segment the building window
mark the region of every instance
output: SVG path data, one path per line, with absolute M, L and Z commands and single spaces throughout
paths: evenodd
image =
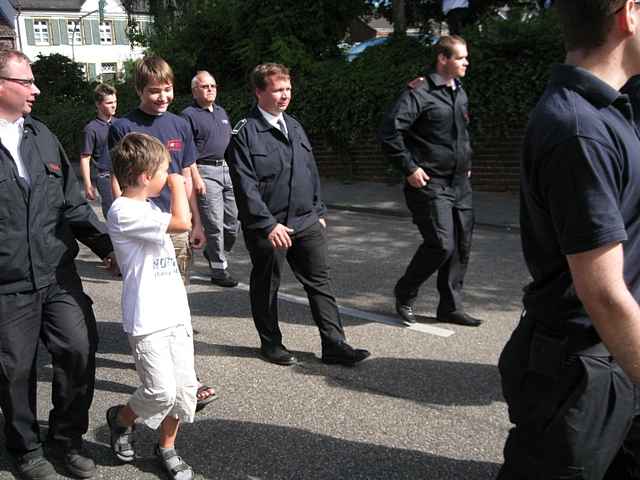
M 100 24 L 99 28 L 100 34 L 100 45 L 109 45 L 113 44 L 112 23 L 109 21 Z
M 80 26 L 79 21 L 69 20 L 67 22 L 67 33 L 68 43 L 71 45 L 82 45 L 82 38 Z
M 117 63 L 101 63 L 101 80 L 104 82 L 113 83 L 116 81 L 117 67 Z
M 33 20 L 34 37 L 35 45 L 50 45 L 49 36 L 49 26 L 47 20 Z

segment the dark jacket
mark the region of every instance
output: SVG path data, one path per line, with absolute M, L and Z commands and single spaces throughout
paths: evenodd
M 472 152 L 467 127 L 469 118 L 468 109 L 468 98 L 461 84 L 456 80 L 457 87 L 453 97 L 449 87 L 442 83 L 437 74 L 431 73 L 421 85 L 415 89 L 407 88 L 385 115 L 379 133 L 379 138 L 385 155 L 408 176 L 420 166 L 429 176 L 448 177 L 455 175 L 465 175 L 471 167 Z
M 0 144 L 0 294 L 12 293 L 43 288 L 57 281 L 62 282 L 70 275 L 75 276 L 74 259 L 78 252 L 76 237 L 104 259 L 113 249 L 108 235 L 80 191 L 78 181 L 62 148 L 57 139 L 44 124 L 31 117 L 26 117 L 24 124 L 24 134 L 20 149 L 22 159 L 31 178 L 30 187 L 19 177 L 15 162 L 6 148 Z
M 319 177 L 310 142 L 300 123 L 289 115 L 283 114 L 290 139 L 266 121 L 256 106 L 246 118 L 239 123 L 233 131 L 231 141 L 226 152 L 226 159 L 229 166 L 239 213 L 243 228 L 260 231 L 267 235 L 278 222 L 296 231 L 300 231 L 314 224 L 327 211 L 321 199 Z

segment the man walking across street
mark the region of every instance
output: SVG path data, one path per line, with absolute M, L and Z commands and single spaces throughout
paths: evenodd
M 533 281 L 525 288 L 523 316 L 498 360 L 512 427 L 503 450 L 505 462 L 498 476 L 500 480 L 568 479 L 615 480 L 640 479 L 640 430 L 638 422 L 640 390 L 640 212 L 640 142 L 629 97 L 618 91 L 629 78 L 640 73 L 640 5 L 630 0 L 555 0 L 557 15 L 563 30 L 567 54 L 564 64 L 554 66 L 545 92 L 531 114 L 525 137 L 521 177 L 521 230 L 523 253 Z
M 84 127 L 83 136 L 82 152 L 80 158 L 81 175 L 83 179 L 86 199 L 92 201 L 96 199 L 96 191 L 91 181 L 91 160 L 97 169 L 96 186 L 101 199 L 102 212 L 105 219 L 113 199 L 110 174 L 110 157 L 108 153 L 108 134 L 111 123 L 115 118 L 117 104 L 116 89 L 108 84 L 99 84 L 95 89 L 94 96 L 97 114 L 95 119 L 91 121 Z
M 252 262 L 250 285 L 250 295 L 253 318 L 260 337 L 262 358 L 270 362 L 282 365 L 293 365 L 297 359 L 284 347 L 278 321 L 277 297 L 283 262 L 286 258 L 296 277 L 303 285 L 309 299 L 313 319 L 319 328 L 322 346 L 322 362 L 329 364 L 354 365 L 371 355 L 367 350 L 352 348 L 346 341 L 336 302 L 331 290 L 329 274 L 325 215 L 326 209 L 321 198 L 319 177 L 310 142 L 300 123 L 285 113 L 291 99 L 291 83 L 288 69 L 280 64 L 260 64 L 253 70 L 251 78 L 258 104 L 235 128 L 226 154 L 229 164 L 245 240 Z
M 191 84 L 194 103 L 183 110 L 181 114 L 188 122 L 191 128 L 198 153 L 194 174 L 194 187 L 198 196 L 198 204 L 202 223 L 207 237 L 207 241 L 204 252 L 210 266 L 212 283 L 225 287 L 235 287 L 238 283 L 228 272 L 228 264 L 225 252 L 230 252 L 237 238 L 238 228 L 237 209 L 228 167 L 224 159 L 224 154 L 231 136 L 231 127 L 228 116 L 223 108 L 215 103 L 218 85 L 212 75 L 206 71 L 198 71 Z M 204 186 L 199 185 L 198 178 L 203 180 Z
M 84 453 L 82 436 L 87 432 L 89 421 L 88 412 L 93 398 L 95 378 L 95 355 L 98 339 L 91 299 L 85 295 L 73 261 L 79 250 L 76 239 L 84 243 L 110 267 L 117 268 L 112 259 L 112 245 L 105 230 L 82 195 L 73 170 L 58 140 L 45 125 L 29 115 L 40 90 L 36 87 L 28 57 L 16 50 L 0 50 L 0 406 L 4 420 L 6 448 L 15 460 L 20 478 L 37 480 L 58 478 L 54 468 L 44 456 L 37 417 L 37 353 L 40 340 L 52 357 L 52 409 L 49 414 L 47 447 L 49 455 L 60 458 L 69 474 L 82 478 L 92 477 L 96 471 L 95 462 Z
M 434 272 L 438 271 L 437 287 L 440 295 L 437 316 L 438 321 L 478 327 L 482 321 L 465 313 L 462 303 L 462 291 L 464 278 L 469 260 L 474 221 L 470 180 L 472 154 L 468 130 L 468 99 L 459 79 L 465 75 L 468 64 L 466 42 L 459 36 L 445 36 L 434 46 L 435 66 L 422 83 L 418 82 L 414 88 L 407 88 L 384 117 L 379 135 L 385 155 L 406 174 L 405 198 L 413 219 L 423 238 L 423 242 L 414 255 L 404 274 L 395 285 L 396 311 L 407 326 L 416 323 L 413 306 L 420 287 Z

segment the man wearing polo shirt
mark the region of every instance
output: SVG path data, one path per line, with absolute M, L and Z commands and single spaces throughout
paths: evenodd
M 116 89 L 108 84 L 100 84 L 95 88 L 94 96 L 97 113 L 96 118 L 88 123 L 83 129 L 83 143 L 80 164 L 86 199 L 92 201 L 96 199 L 96 191 L 91 181 L 91 167 L 90 163 L 92 160 L 97 170 L 96 186 L 101 199 L 102 212 L 105 218 L 113 200 L 110 175 L 110 158 L 108 154 L 108 134 L 111 123 L 116 120 L 115 115 L 117 104 Z
M 523 254 L 533 281 L 524 290 L 524 314 L 498 360 L 503 390 L 513 428 L 509 433 L 504 450 L 505 462 L 497 478 L 501 480 L 566 479 L 612 480 L 640 478 L 640 426 L 637 418 L 640 411 L 640 234 L 640 142 L 629 97 L 618 92 L 629 77 L 640 73 L 640 5 L 630 0 L 554 0 L 558 20 L 563 28 L 566 53 L 565 64 L 553 66 L 548 86 L 531 114 L 525 137 L 521 173 L 521 230 Z
M 238 231 L 237 209 L 228 167 L 224 159 L 224 154 L 230 139 L 231 129 L 228 117 L 224 109 L 215 103 L 217 92 L 217 83 L 208 71 L 198 71 L 191 84 L 194 103 L 183 110 L 181 114 L 188 122 L 191 128 L 198 153 L 194 175 L 194 186 L 198 195 L 198 204 L 202 222 L 207 238 L 207 243 L 204 253 L 211 269 L 211 282 L 222 287 L 235 287 L 238 283 L 227 271 L 228 264 L 225 252 L 230 252 L 236 240 Z

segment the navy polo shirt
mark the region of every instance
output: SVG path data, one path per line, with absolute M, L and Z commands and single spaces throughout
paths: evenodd
M 190 124 L 193 134 L 195 143 L 198 153 L 198 160 L 206 160 L 223 159 L 225 152 L 230 140 L 231 132 L 231 127 L 227 113 L 222 107 L 214 104 L 212 111 L 199 106 L 195 101 L 192 105 L 184 109 L 181 114 Z
M 110 158 L 108 152 L 108 134 L 111 123 L 117 119 L 113 117 L 111 122 L 106 122 L 100 118 L 96 118 L 85 125 L 83 132 L 83 139 L 81 155 L 90 155 L 96 167 L 100 171 L 108 171 L 111 169 Z
M 170 152 L 171 160 L 169 167 L 169 173 L 178 173 L 182 174 L 182 170 L 193 164 L 196 159 L 196 150 L 189 124 L 181 117 L 169 112 L 157 116 L 149 115 L 138 109 L 136 109 L 111 124 L 109 132 L 108 143 L 111 150 L 127 133 L 134 132 L 146 133 L 160 140 Z M 163 212 L 170 212 L 170 190 L 166 185 L 158 198 L 151 199 Z
M 575 291 L 566 256 L 595 249 L 604 245 L 619 242 L 624 242 L 624 274 L 627 285 L 636 300 L 640 300 L 640 140 L 633 125 L 633 115 L 629 97 L 619 92 L 584 69 L 567 65 L 555 65 L 546 90 L 531 115 L 525 138 L 521 178 L 521 234 L 524 257 L 533 280 L 525 289 L 524 304 L 527 313 L 545 323 L 561 326 L 562 322 L 597 339 L 597 335 L 587 314 Z

